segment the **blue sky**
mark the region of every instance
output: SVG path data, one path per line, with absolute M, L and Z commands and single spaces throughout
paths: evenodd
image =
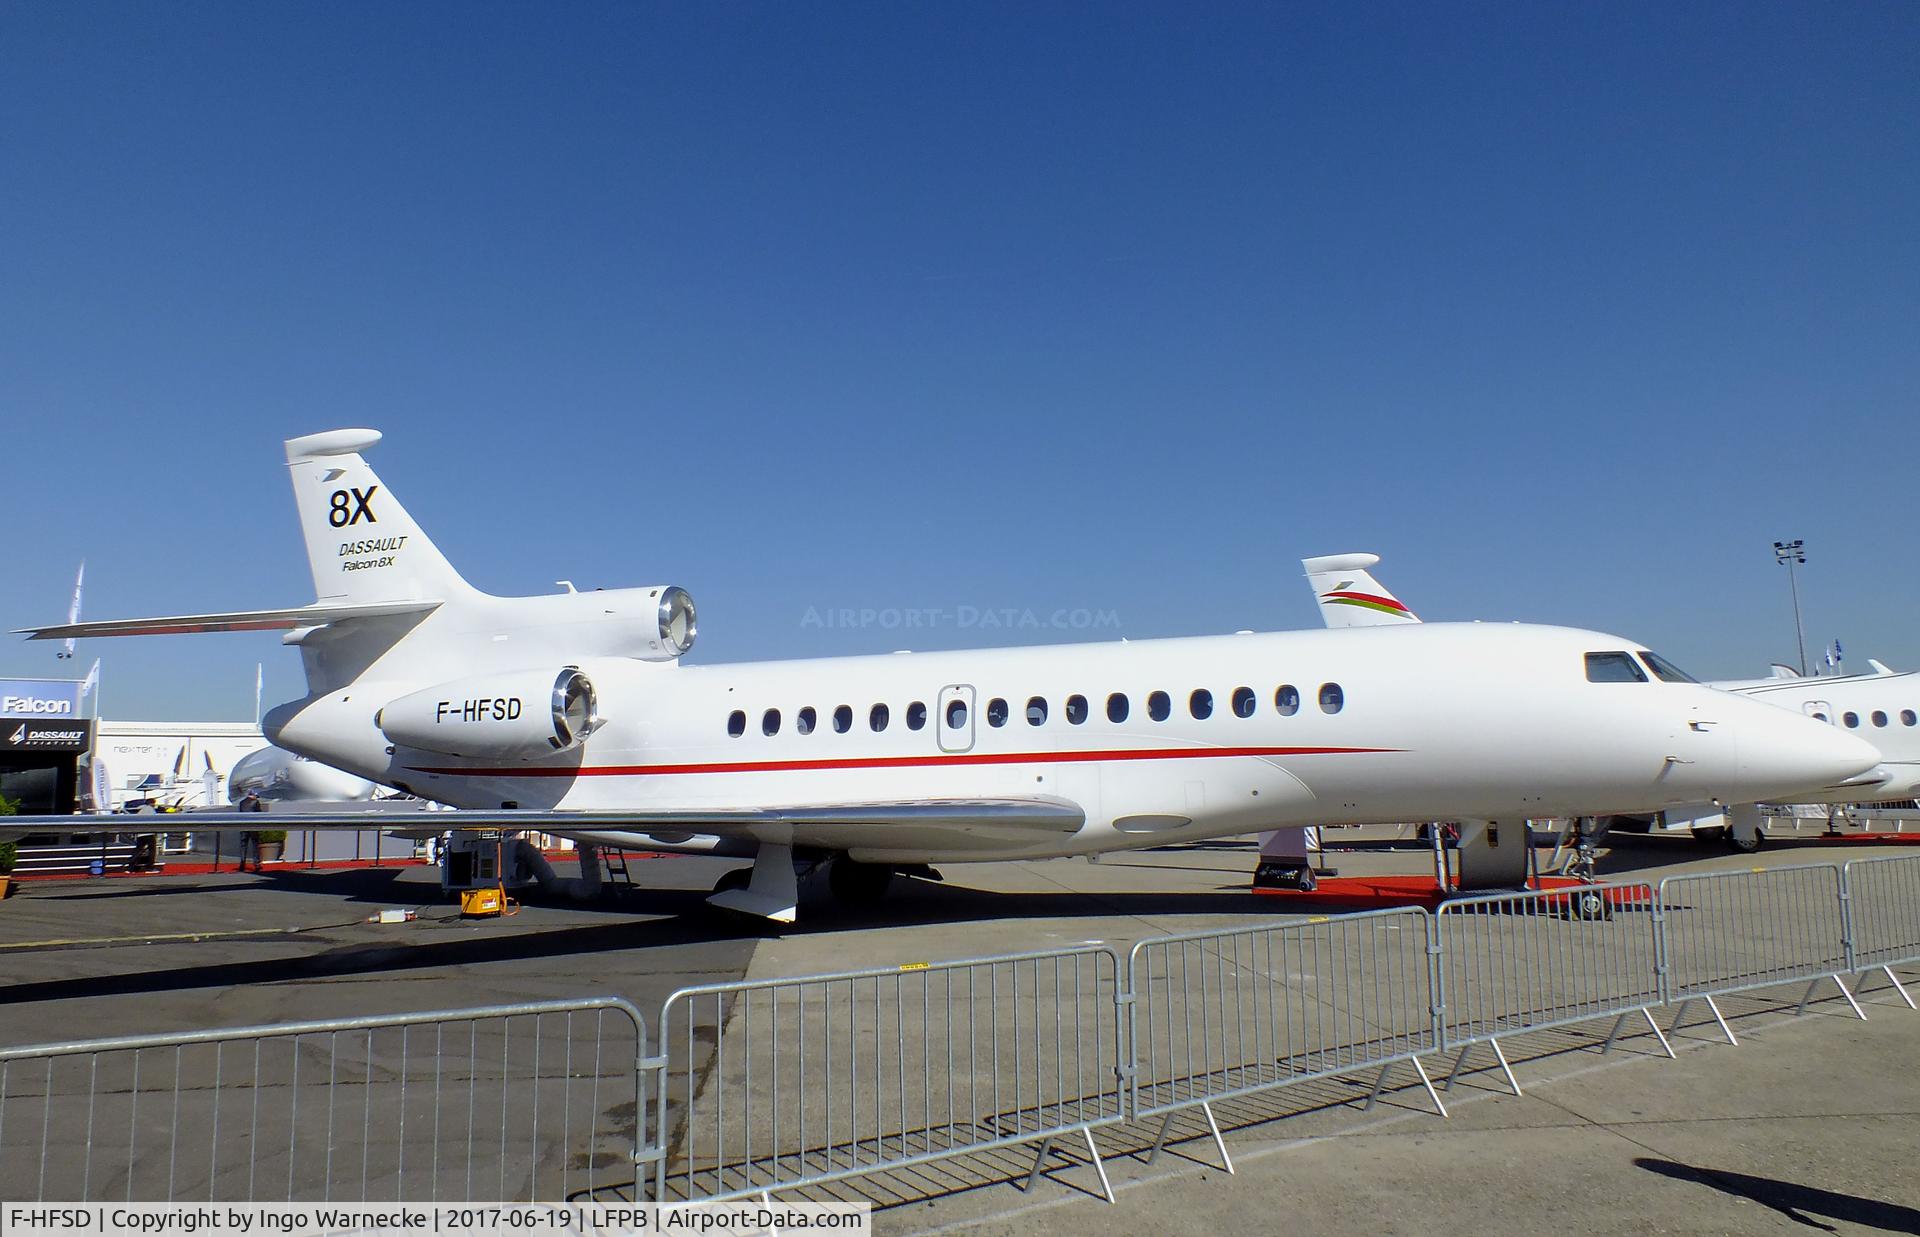
M 679 582 L 701 603 L 703 661 L 1304 626 L 1317 622 L 1296 563 L 1303 554 L 1379 551 L 1384 578 L 1425 616 L 1569 622 L 1628 633 L 1709 675 L 1747 674 L 1794 653 L 1786 583 L 1768 543 L 1804 537 L 1808 642 L 1920 667 L 1914 480 L 1920 422 L 1920 9 L 1909 4 L 1279 5 L 8 5 L 0 14 L 0 419 L 8 541 L 0 623 L 58 619 L 77 561 L 88 559 L 90 618 L 290 604 L 312 596 L 280 457 L 284 436 L 355 424 L 387 433 L 372 462 L 472 581 L 493 591 Z M 297 659 L 270 635 L 98 641 L 109 717 L 249 717 L 255 661 L 267 663 L 268 702 L 300 694 Z M 0 673 L 58 673 L 51 647 L 7 640 Z M 883 614 L 937 610 L 933 629 L 888 628 Z

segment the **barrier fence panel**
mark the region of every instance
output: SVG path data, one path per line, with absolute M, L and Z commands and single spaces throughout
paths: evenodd
M 487 1200 L 585 1199 L 615 1187 L 633 1196 L 638 1131 L 646 1127 L 638 1064 L 646 1041 L 642 1016 L 624 1000 L 604 998 L 49 1044 L 0 1049 L 0 1196 L 10 1200 L 239 1201 Z
M 1438 1047 L 1430 985 L 1430 916 L 1421 908 L 1404 908 L 1220 932 L 1183 934 L 1139 941 L 1128 960 L 1134 1117 L 1163 1116 L 1156 1152 L 1175 1112 L 1202 1107 L 1222 1154 L 1226 1154 L 1211 1107 L 1217 1101 L 1375 1066 L 1410 1060 L 1425 1079 L 1417 1057 Z
M 1615 884 L 1459 898 L 1442 903 L 1436 918 L 1441 1036 L 1447 1050 L 1459 1049 L 1449 1084 L 1465 1062 L 1468 1048 L 1478 1043 L 1490 1044 L 1515 1094 L 1519 1089 L 1498 1038 L 1613 1016 L 1616 1036 L 1627 1017 L 1639 1011 L 1670 1054 L 1671 1049 L 1649 1011 L 1660 999 L 1654 890 L 1643 884 Z
M 1087 948 L 770 981 L 707 985 L 674 993 L 662 1008 L 657 1147 L 665 1148 L 656 1168 L 655 1198 L 731 1197 L 816 1183 L 1024 1143 L 1040 1143 L 1035 1172 L 1055 1139 L 1080 1132 L 1092 1154 L 1091 1128 L 1121 1119 L 1118 959 L 1110 949 Z
M 1675 1024 L 1693 999 L 1706 1002 L 1731 1042 L 1733 1037 L 1713 997 L 1799 981 L 1809 984 L 1800 1006 L 1803 1010 L 1820 979 L 1830 978 L 1861 1017 L 1865 1017 L 1840 977 L 1850 967 L 1841 867 L 1826 864 L 1775 867 L 1666 877 L 1659 884 L 1659 901 L 1663 932 L 1663 977 L 1667 1002 L 1681 1006 Z
M 1842 882 L 1847 896 L 1851 970 L 1857 972 L 1880 969 L 1911 1008 L 1914 1003 L 1892 968 L 1899 964 L 1920 961 L 1920 855 L 1851 860 L 1844 865 Z

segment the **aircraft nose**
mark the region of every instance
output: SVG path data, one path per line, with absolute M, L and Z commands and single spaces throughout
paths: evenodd
M 1883 759 L 1881 752 L 1870 743 L 1823 722 L 1761 705 L 1762 712 L 1741 728 L 1738 745 L 1738 777 L 1740 797 L 1745 802 L 1792 801 L 1792 796 L 1833 789 L 1876 768 Z

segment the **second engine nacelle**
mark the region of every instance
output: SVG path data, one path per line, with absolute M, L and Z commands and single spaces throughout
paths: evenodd
M 376 724 L 393 744 L 447 755 L 475 758 L 533 760 L 578 746 L 597 725 L 597 700 L 591 681 L 575 666 L 558 671 L 534 670 L 477 676 L 436 685 L 389 702 L 376 717 Z

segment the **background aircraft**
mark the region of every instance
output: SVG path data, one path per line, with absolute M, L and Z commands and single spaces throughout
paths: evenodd
M 1876 802 L 1911 799 L 1920 794 L 1920 674 L 1893 672 L 1877 661 L 1872 674 L 1803 678 L 1781 665 L 1769 679 L 1712 681 L 1704 685 L 1799 713 L 1816 721 L 1848 730 L 1874 745 L 1882 758 L 1872 783 L 1832 787 L 1795 796 L 1793 802 L 1841 805 L 1862 801 L 1863 794 Z M 1377 554 L 1353 554 L 1304 559 L 1302 564 L 1328 627 L 1420 622 L 1365 570 L 1379 563 Z M 1760 804 L 1724 800 L 1671 807 L 1660 814 L 1659 821 L 1668 829 L 1687 828 L 1704 841 L 1723 837 L 1738 850 L 1750 852 L 1764 844 Z M 1677 668 L 1645 654 L 1646 665 L 1639 673 L 1663 679 L 1686 678 Z M 1375 606 L 1328 603 L 1356 589 L 1384 604 Z M 1631 824 L 1654 824 L 1654 818 L 1631 817 Z

